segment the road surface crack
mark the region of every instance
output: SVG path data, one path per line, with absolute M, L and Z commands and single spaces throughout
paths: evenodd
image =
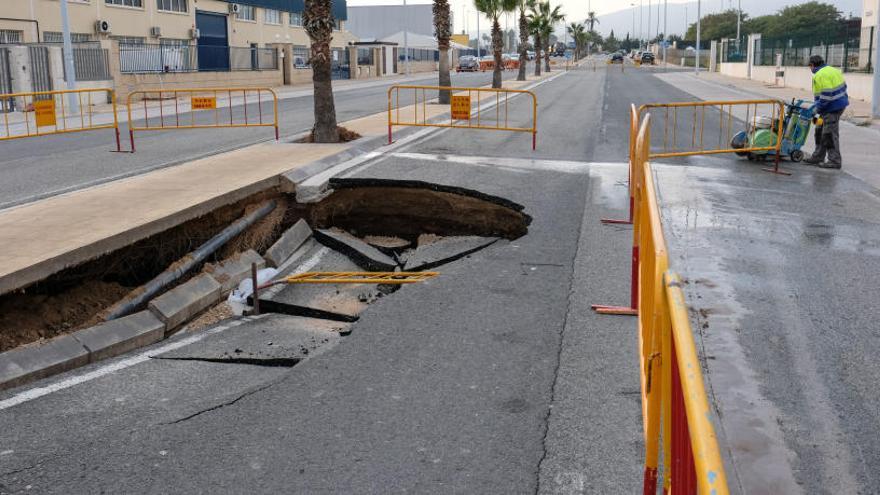
M 263 391 L 279 383 L 287 377 L 282 377 L 281 379 L 275 380 L 262 386 L 245 392 L 228 401 L 203 409 L 184 417 L 170 422 L 159 423 L 159 426 L 175 425 L 190 420 L 203 414 L 218 410 L 235 404 L 241 400 L 247 397 Z
M 62 456 L 59 454 L 54 454 L 31 464 L 27 466 L 9 471 L 0 473 L 0 477 L 6 477 L 37 468 L 50 461 Z

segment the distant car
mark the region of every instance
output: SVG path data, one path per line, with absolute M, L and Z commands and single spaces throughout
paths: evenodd
M 536 52 L 532 50 L 528 50 L 527 52 L 527 56 L 528 60 L 535 60 L 536 56 Z
M 511 61 L 519 61 L 520 59 L 520 55 L 517 53 L 511 53 L 513 54 L 509 54 L 508 56 Z
M 618 63 L 623 64 L 624 62 L 624 58 L 623 54 L 619 53 L 615 53 L 611 56 L 610 63 L 613 63 L 611 64 Z
M 648 64 L 653 65 L 655 62 L 655 57 L 653 53 L 649 52 L 643 52 L 641 55 L 640 62 L 643 64 Z
M 461 56 L 459 59 L 458 71 L 480 71 L 480 66 L 479 59 L 474 56 Z

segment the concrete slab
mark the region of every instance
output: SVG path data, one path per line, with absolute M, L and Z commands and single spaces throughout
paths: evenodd
M 134 314 L 75 332 L 71 336 L 83 345 L 89 352 L 89 362 L 94 362 L 116 356 L 124 353 L 162 340 L 165 332 L 165 324 L 148 309 Z
M 255 321 L 246 322 L 234 328 L 210 336 L 195 344 L 155 356 L 164 359 L 191 359 L 222 362 L 269 363 L 280 363 L 286 360 L 293 364 L 298 361 L 322 353 L 336 345 L 342 338 L 340 333 L 348 330 L 350 324 L 295 316 L 272 314 Z
M 279 266 L 307 241 L 312 235 L 312 230 L 306 221 L 301 219 L 285 232 L 282 235 L 265 253 L 265 257 L 269 264 L 274 267 Z
M 213 266 L 209 273 L 221 286 L 221 292 L 225 293 L 230 291 L 237 286 L 241 281 L 250 276 L 252 264 L 256 263 L 258 269 L 265 267 L 266 262 L 256 251 L 249 249 L 235 257 Z
M 363 269 L 371 271 L 394 271 L 399 265 L 394 260 L 377 249 L 356 237 L 346 233 L 329 230 L 319 229 L 314 232 L 316 240 L 323 244 L 346 255 L 356 264 Z
M 430 269 L 459 259 L 482 249 L 500 240 L 496 237 L 466 236 L 443 238 L 406 253 L 404 267 L 404 271 L 417 271 Z
M 166 324 L 166 330 L 171 331 L 214 303 L 221 297 L 221 285 L 209 275 L 202 274 L 152 300 L 149 304 L 149 308 Z
M 85 365 L 89 359 L 89 352 L 82 344 L 70 335 L 64 335 L 45 342 L 13 350 L 0 354 L 0 390 L 4 390 Z

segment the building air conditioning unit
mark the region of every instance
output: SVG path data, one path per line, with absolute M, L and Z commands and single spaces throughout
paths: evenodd
M 106 34 L 111 32 L 111 26 L 109 21 L 103 20 L 98 20 L 95 24 L 95 29 L 96 33 L 102 34 Z
M 239 4 L 234 3 L 230 3 L 228 7 L 229 7 L 229 12 L 233 14 L 237 14 L 240 12 L 241 8 Z
M 161 27 L 159 26 L 155 26 L 150 28 L 150 36 L 156 38 L 162 37 L 161 36 Z
M 200 30 L 197 28 L 193 28 L 189 30 L 190 38 L 196 40 L 200 38 Z

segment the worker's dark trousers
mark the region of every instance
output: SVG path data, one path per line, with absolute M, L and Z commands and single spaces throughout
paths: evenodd
M 842 111 L 822 115 L 824 125 L 815 127 L 815 150 L 812 156 L 813 160 L 824 160 L 827 154 L 828 161 L 835 164 L 842 164 L 842 159 L 840 151 L 839 128 L 839 122 Z

